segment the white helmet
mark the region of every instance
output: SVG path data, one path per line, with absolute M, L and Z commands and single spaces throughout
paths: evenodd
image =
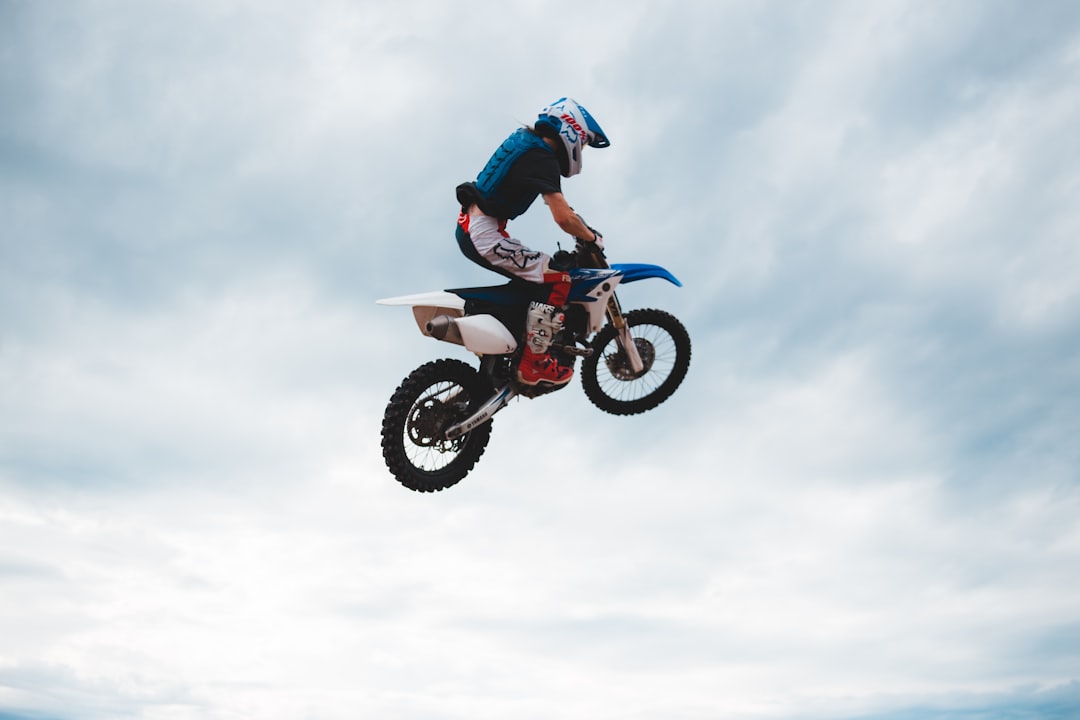
M 561 141 L 557 144 L 561 174 L 565 177 L 570 177 L 580 172 L 582 160 L 582 149 L 587 144 L 592 147 L 601 148 L 608 147 L 610 143 L 603 131 L 585 108 L 572 99 L 563 97 L 552 103 L 540 111 L 538 119 L 535 124 L 539 134 Z

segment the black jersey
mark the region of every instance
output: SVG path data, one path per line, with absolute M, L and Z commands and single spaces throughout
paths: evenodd
M 516 218 L 525 212 L 539 195 L 561 192 L 561 175 L 557 157 L 553 149 L 527 129 L 520 129 L 510 136 L 495 152 L 475 182 L 464 183 L 457 188 L 457 196 L 461 205 L 466 208 L 474 203 L 487 215 L 504 220 Z

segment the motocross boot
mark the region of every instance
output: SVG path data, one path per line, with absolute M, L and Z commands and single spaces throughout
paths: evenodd
M 526 340 L 518 370 L 518 380 L 523 384 L 532 386 L 541 382 L 562 385 L 570 381 L 573 375 L 572 368 L 561 366 L 548 352 L 553 336 L 563 328 L 564 315 L 556 306 L 538 302 L 532 302 L 529 308 L 526 326 Z

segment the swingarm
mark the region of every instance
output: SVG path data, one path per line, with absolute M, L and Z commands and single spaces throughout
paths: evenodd
M 504 408 L 518 393 L 511 385 L 507 384 L 482 405 L 473 415 L 466 419 L 449 427 L 445 432 L 446 439 L 454 440 L 471 431 L 482 424 L 491 420 L 495 413 Z

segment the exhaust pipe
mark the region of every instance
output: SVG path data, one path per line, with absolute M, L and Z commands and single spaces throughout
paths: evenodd
M 460 330 L 457 326 L 455 318 L 448 315 L 438 315 L 426 323 L 426 329 L 429 335 L 437 339 L 463 345 L 464 343 Z
M 513 353 L 517 346 L 517 341 L 510 332 L 498 319 L 488 314 L 457 317 L 446 314 L 440 314 L 434 316 L 423 325 L 426 334 L 437 339 L 461 345 L 479 355 L 497 355 Z

